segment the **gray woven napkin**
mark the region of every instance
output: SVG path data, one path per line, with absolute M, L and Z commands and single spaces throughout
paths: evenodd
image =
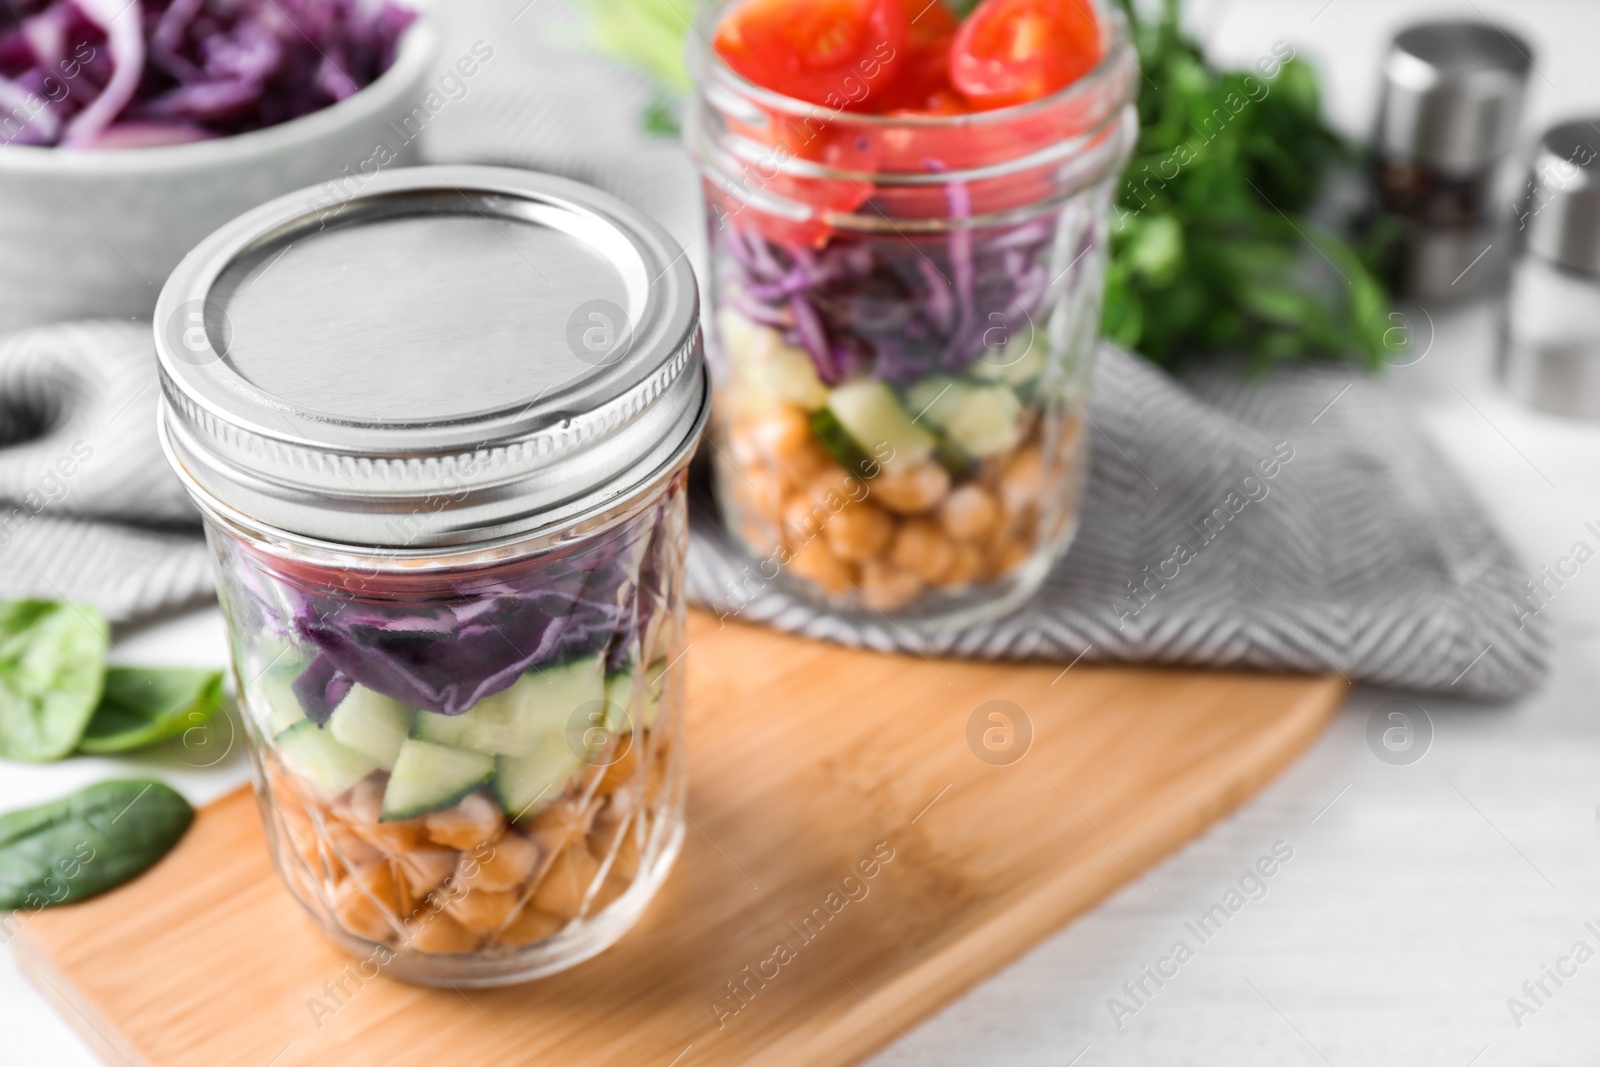
M 996 658 L 1114 660 L 1339 672 L 1350 679 L 1484 697 L 1519 696 L 1542 677 L 1546 641 L 1538 620 L 1520 629 L 1515 607 L 1518 563 L 1461 484 L 1384 385 L 1339 369 L 1299 370 L 1256 383 L 1217 373 L 1179 382 L 1126 353 L 1107 347 L 1098 358 L 1091 399 L 1094 460 L 1079 539 L 1036 600 L 1003 620 L 942 635 L 916 635 L 883 622 L 846 623 L 768 587 L 751 597 L 745 557 L 729 542 L 703 484 L 694 495 L 689 584 L 692 599 L 711 610 L 828 640 L 877 648 Z M 60 475 L 67 486 L 0 544 L 0 596 L 65 596 L 98 602 L 115 621 L 134 620 L 191 603 L 209 594 L 206 552 L 194 518 L 153 434 L 154 370 L 147 324 L 80 324 L 40 330 L 0 341 L 0 443 L 0 513 L 22 506 L 42 481 Z M 677 143 L 640 134 L 638 118 L 652 91 L 642 79 L 566 44 L 578 31 L 560 5 L 530 5 L 513 19 L 489 0 L 459 0 L 444 61 L 481 38 L 496 48 L 468 93 L 437 114 L 425 134 L 425 152 L 432 161 L 498 162 L 555 171 L 605 187 L 661 221 L 703 266 L 698 182 Z M 56 464 L 82 439 L 94 452 L 67 477 Z
M 134 621 L 203 601 L 213 595 L 209 562 L 197 515 L 162 454 L 155 435 L 156 388 L 153 348 L 149 323 L 90 322 L 38 328 L 0 338 L 0 596 L 63 599 L 95 603 L 114 622 Z
M 1341 673 L 1347 679 L 1493 699 L 1522 695 L 1544 672 L 1547 644 L 1542 626 L 1522 627 L 1515 604 L 1521 567 L 1462 484 L 1382 383 L 1335 369 L 1288 371 L 1260 383 L 1214 373 L 1179 383 L 1134 356 L 1108 346 L 1100 352 L 1092 387 L 1093 458 L 1079 537 L 1033 601 L 1007 617 L 961 630 L 925 634 L 881 620 L 847 621 L 818 610 L 762 580 L 719 523 L 708 493 L 697 495 L 690 572 L 690 596 L 716 612 L 813 637 L 879 649 L 963 656 L 1253 667 Z

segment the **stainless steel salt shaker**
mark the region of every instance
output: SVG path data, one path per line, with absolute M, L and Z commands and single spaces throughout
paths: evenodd
M 1557 124 L 1542 136 L 1532 162 L 1524 200 L 1516 219 L 1523 245 L 1511 270 L 1511 280 L 1504 311 L 1500 371 L 1507 390 L 1534 407 L 1558 414 L 1600 419 L 1600 116 Z
M 1515 140 L 1533 51 L 1525 40 L 1478 21 L 1438 21 L 1414 25 L 1396 36 L 1384 61 L 1382 95 L 1375 137 L 1373 178 L 1381 211 L 1389 220 L 1388 280 L 1401 294 L 1424 300 L 1462 297 L 1481 292 L 1502 272 L 1507 256 L 1501 214 L 1490 210 L 1497 175 Z

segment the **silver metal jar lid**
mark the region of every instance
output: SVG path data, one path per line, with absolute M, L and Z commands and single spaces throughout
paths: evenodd
M 1600 117 L 1562 123 L 1547 130 L 1539 142 L 1529 177 L 1529 192 L 1522 217 L 1528 251 L 1555 264 L 1591 274 L 1600 274 Z
M 153 322 L 163 391 L 158 427 L 169 458 L 201 503 L 249 527 L 297 539 L 399 551 L 471 545 L 559 530 L 625 503 L 688 458 L 703 427 L 709 401 L 699 330 L 696 280 L 682 252 L 661 228 L 611 196 L 568 180 L 503 168 L 452 166 L 407 169 L 291 194 L 243 215 L 209 237 L 185 258 L 163 288 Z
M 1473 173 L 1500 158 L 1513 147 L 1533 51 L 1526 42 L 1487 23 L 1467 20 L 1422 23 L 1406 29 L 1394 39 L 1383 65 L 1384 82 L 1377 134 L 1377 152 L 1388 160 L 1421 164 L 1455 177 Z

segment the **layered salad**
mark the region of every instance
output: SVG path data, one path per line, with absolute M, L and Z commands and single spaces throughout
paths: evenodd
M 1027 159 L 1075 135 L 1075 109 L 1054 104 L 1101 61 L 1104 45 L 1094 5 L 1066 0 L 986 0 L 962 18 L 940 0 L 747 0 L 724 11 L 712 43 L 716 60 L 743 80 L 749 109 L 727 108 L 718 129 L 702 135 L 713 271 L 718 489 L 730 525 L 754 553 L 809 593 L 838 605 L 887 612 L 984 600 L 1055 552 L 1071 534 L 1085 458 L 1077 400 L 1098 321 L 1103 195 L 1065 196 L 1059 171 Z
M 455 570 L 336 567 L 266 553 L 244 542 L 222 542 L 225 608 L 234 626 L 239 686 L 257 744 L 262 796 L 281 869 L 308 907 L 339 932 L 404 953 L 484 953 L 530 946 L 604 912 L 637 884 L 664 872 L 681 792 L 682 672 L 671 669 L 683 646 L 682 558 L 686 521 L 681 474 L 665 497 L 620 525 L 584 541 L 501 564 Z

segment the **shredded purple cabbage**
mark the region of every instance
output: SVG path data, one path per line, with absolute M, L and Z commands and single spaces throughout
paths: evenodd
M 414 707 L 450 715 L 460 714 L 483 698 L 510 687 L 524 671 L 603 655 L 608 673 L 629 665 L 652 616 L 668 609 L 669 581 L 661 566 L 669 535 L 666 508 L 655 508 L 588 543 L 479 573 L 380 587 L 369 581 L 356 593 L 344 579 L 314 585 L 279 574 L 261 574 L 273 592 L 255 594 L 278 629 L 313 654 L 292 687 L 310 721 L 324 723 L 355 682 Z
M 0 5 L 0 144 L 101 148 L 148 147 L 214 138 L 272 126 L 336 104 L 377 79 L 393 63 L 401 36 L 416 16 L 392 0 L 4 0 Z
M 750 226 L 714 227 L 712 233 L 721 299 L 751 320 L 783 331 L 786 340 L 809 353 L 823 382 L 832 385 L 862 372 L 899 385 L 909 385 L 931 373 L 961 371 L 986 350 L 985 334 L 998 325 L 1014 329 L 1038 316 L 1052 288 L 1048 265 L 1056 228 L 1051 218 L 1037 218 L 1016 225 L 987 229 L 952 228 L 943 236 L 903 235 L 872 239 L 834 234 L 822 248 L 777 243 Z M 946 190 L 952 218 L 967 218 L 971 208 L 959 183 Z

